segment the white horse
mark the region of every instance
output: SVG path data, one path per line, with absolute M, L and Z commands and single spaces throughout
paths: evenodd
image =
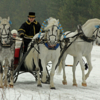
M 11 22 L 9 16 L 7 20 L 6 18 L 1 19 L 0 26 L 0 88 L 3 88 L 5 85 L 7 88 L 8 84 L 7 77 L 8 72 L 10 72 L 10 80 L 9 87 L 13 87 L 13 71 L 14 61 L 14 57 L 15 43 L 11 37 L 10 28 L 10 26 Z M 3 83 L 3 79 L 2 81 L 3 75 L 4 74 L 4 85 Z M 4 73 L 2 72 L 4 71 Z
M 62 58 L 62 59 L 61 63 L 59 67 L 59 71 L 61 71 L 62 66 L 63 68 L 63 84 L 67 84 L 65 72 L 65 61 L 67 54 L 69 54 L 73 56 L 74 60 L 72 68 L 73 74 L 73 86 L 77 86 L 76 78 L 75 73 L 77 63 L 79 60 L 80 66 L 81 64 L 82 76 L 82 86 L 87 86 L 86 80 L 89 76 L 90 73 L 92 69 L 91 58 L 91 53 L 93 45 L 92 37 L 96 38 L 97 39 L 96 42 L 98 44 L 100 44 L 100 37 L 99 28 L 100 26 L 97 25 L 100 25 L 100 20 L 96 18 L 95 19 L 91 19 L 86 22 L 82 27 L 82 29 L 80 33 L 82 34 L 79 35 L 84 35 L 83 39 L 84 38 L 86 40 L 84 40 L 79 36 L 77 36 L 75 35 L 79 33 L 77 31 L 73 32 L 72 32 L 69 34 L 68 35 L 69 32 L 64 33 L 68 36 L 65 36 L 70 39 L 70 42 L 74 41 L 73 42 L 65 52 Z M 87 74 L 85 76 L 85 71 L 84 73 L 85 68 L 82 58 L 83 55 L 86 59 L 89 67 L 88 70 Z M 74 38 L 70 38 L 74 36 L 75 36 Z M 82 31 L 83 29 L 83 32 Z M 90 41 L 92 42 L 89 42 Z M 84 32 L 84 34 L 83 33 Z
M 55 67 L 58 61 L 58 59 L 60 55 L 60 46 L 57 45 L 59 45 L 58 40 L 59 42 L 59 35 L 58 24 L 59 20 L 57 20 L 54 18 L 49 18 L 47 27 L 44 28 L 45 32 L 45 33 L 40 34 L 42 35 L 41 38 L 42 38 L 43 36 L 43 40 L 46 38 L 46 40 L 47 41 L 42 41 L 42 39 L 41 40 L 42 42 L 42 43 L 34 45 L 35 48 L 32 49 L 27 56 L 25 60 L 25 63 L 28 68 L 32 70 L 32 59 L 34 59 L 34 62 L 37 68 L 38 67 L 39 69 L 38 65 L 38 61 L 39 57 L 41 59 L 41 63 L 43 68 L 43 71 L 42 82 L 46 82 L 46 77 L 47 73 L 46 68 L 48 62 L 51 61 L 52 61 L 52 66 L 50 74 L 50 87 L 51 89 L 55 89 L 54 83 L 53 81 L 53 77 L 55 73 Z M 34 36 L 32 41 L 33 41 L 37 38 L 38 38 L 39 33 L 37 34 L 35 35 L 37 36 Z M 40 53 L 37 52 L 36 49 L 39 50 Z

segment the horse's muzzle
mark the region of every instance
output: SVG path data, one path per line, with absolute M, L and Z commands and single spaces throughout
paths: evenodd
M 51 46 L 55 46 L 57 43 L 57 41 L 48 41 L 48 44 Z

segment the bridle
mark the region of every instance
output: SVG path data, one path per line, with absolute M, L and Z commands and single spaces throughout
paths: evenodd
M 95 38 L 97 38 L 97 37 L 100 38 L 100 36 L 97 34 L 100 33 L 99 28 L 100 28 L 100 26 L 97 27 L 96 30 L 93 32 L 93 34 L 96 32 L 96 37 Z M 97 31 L 97 32 L 96 31 Z
M 2 24 L 3 26 L 4 27 L 0 29 L 2 29 L 1 34 L 0 40 L 1 40 L 6 38 L 7 40 L 8 42 L 8 40 L 11 36 L 10 35 L 10 27 L 6 30 L 5 27 L 7 24 Z M 5 33 L 6 34 L 2 34 L 4 29 Z M 7 30 L 9 31 L 7 34 Z M 3 37 L 4 36 L 6 37 Z
M 53 34 L 49 35 L 48 40 L 49 42 L 50 40 L 51 35 L 52 36 L 55 37 L 55 41 L 58 41 L 56 35 L 54 35 L 53 31 L 55 26 L 56 27 L 57 27 L 58 30 L 58 26 L 57 25 L 53 25 L 52 28 L 52 33 Z M 48 32 L 51 30 L 48 30 L 47 33 L 48 35 L 49 33 Z M 58 34 L 58 33 L 57 32 L 57 34 Z
M 81 31 L 81 35 L 79 30 L 77 35 L 76 33 L 76 37 L 79 33 L 80 36 L 79 37 L 85 41 L 88 42 L 93 42 L 98 38 L 96 37 L 100 38 L 100 36 L 97 34 L 100 33 L 99 29 L 100 27 L 96 27 L 95 31 L 93 33 L 92 37 L 89 37 L 85 36 L 85 35 L 80 25 L 79 27 Z M 93 34 L 96 32 L 96 35 Z M 75 36 L 74 35 L 74 37 L 75 37 Z

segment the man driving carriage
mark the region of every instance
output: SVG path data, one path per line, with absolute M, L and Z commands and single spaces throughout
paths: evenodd
M 34 35 L 38 33 L 39 33 L 41 27 L 40 23 L 35 20 L 36 16 L 35 17 L 35 12 L 29 12 L 28 18 L 27 21 L 22 24 L 18 31 L 19 34 L 22 39 L 23 37 L 24 45 L 24 54 L 27 50 L 28 45 L 31 41 L 31 37 L 32 39 Z M 39 62 L 39 64 L 41 71 L 42 69 L 40 62 L 40 59 Z
M 31 39 L 29 38 L 33 38 L 34 35 L 38 33 L 39 33 L 39 31 L 41 27 L 40 23 L 35 20 L 35 13 L 33 12 L 29 12 L 28 19 L 27 21 L 22 24 L 18 31 L 20 36 L 20 37 L 24 39 L 24 44 L 25 48 L 24 46 L 24 52 L 28 51 L 27 50 L 28 44 L 30 43 Z

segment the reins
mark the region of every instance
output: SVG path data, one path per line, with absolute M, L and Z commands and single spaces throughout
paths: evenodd
M 85 41 L 75 41 L 78 42 L 94 42 L 97 37 L 99 37 L 100 39 L 100 36 L 98 36 L 98 32 L 100 27 L 96 28 L 96 30 L 92 33 L 94 34 L 97 30 L 96 37 L 94 37 L 94 35 L 91 37 L 89 37 L 85 36 L 85 35 L 82 29 L 81 28 L 82 33 L 79 33 L 71 37 L 67 37 L 69 38 L 73 38 L 79 35 L 80 35 L 80 38 Z M 71 33 L 72 32 L 70 32 L 66 34 L 66 36 Z
M 68 44 L 69 42 L 69 38 L 66 38 L 65 42 L 66 40 L 66 42 L 64 47 L 58 60 L 58 63 L 56 65 L 55 69 L 56 69 L 60 62 L 62 57 L 66 50 L 70 47 L 73 42 L 74 44 L 74 42 L 80 35 L 81 34 L 77 35 L 77 37 L 71 42 L 70 43 L 71 44 Z

